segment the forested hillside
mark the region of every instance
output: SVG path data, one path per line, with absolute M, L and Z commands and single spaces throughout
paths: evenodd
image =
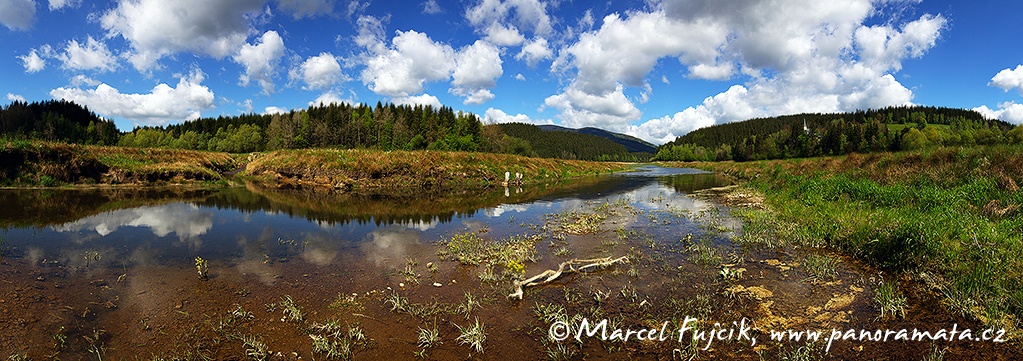
M 160 128 L 139 128 L 123 136 L 119 144 L 123 146 L 141 147 L 145 146 L 232 152 L 236 153 L 283 149 L 335 147 L 340 148 L 374 148 L 382 150 L 407 150 L 426 149 L 471 151 L 488 149 L 483 138 L 482 124 L 474 114 L 456 112 L 447 107 L 436 109 L 429 106 L 385 105 L 378 103 L 375 107 L 367 105 L 333 104 L 314 107 L 283 114 L 263 115 L 252 114 L 217 118 L 205 118 Z
M 564 159 L 628 161 L 645 160 L 650 156 L 640 157 L 630 153 L 626 147 L 606 138 L 594 135 L 568 131 L 545 130 L 535 125 L 520 123 L 493 124 L 502 133 L 515 140 L 524 141 L 528 147 L 527 154 L 545 158 L 560 158 Z
M 980 114 L 970 110 L 917 106 L 913 107 L 897 107 L 837 114 L 802 114 L 749 120 L 713 126 L 696 130 L 658 148 L 655 160 L 707 161 L 714 160 L 734 160 L 738 161 L 791 158 L 860 153 L 887 150 L 893 151 L 919 149 L 934 146 L 965 146 L 991 144 L 1016 143 L 1023 141 L 1023 129 L 1001 121 L 986 119 Z
M 112 121 L 102 119 L 86 108 L 72 102 L 62 101 L 27 102 L 16 101 L 0 109 L 0 136 L 10 139 L 37 139 L 70 143 L 105 145 L 112 145 L 117 143 L 120 133 Z
M 548 131 L 563 131 L 570 132 L 593 135 L 607 139 L 624 146 L 629 152 L 636 153 L 647 153 L 652 156 L 656 151 L 657 146 L 638 138 L 624 134 L 616 133 L 601 129 L 592 127 L 586 127 L 577 129 L 573 128 L 568 128 L 555 125 L 537 125 L 540 129 Z

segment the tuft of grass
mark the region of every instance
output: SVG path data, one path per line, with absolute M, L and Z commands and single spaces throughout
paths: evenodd
M 248 335 L 241 338 L 246 356 L 255 361 L 264 361 L 269 359 L 271 355 L 271 352 L 265 343 L 254 335 Z
M 435 324 L 431 329 L 425 329 L 420 327 L 418 331 L 418 344 L 420 348 L 426 349 L 431 348 L 435 346 L 443 343 L 440 337 L 439 332 Z
M 837 270 L 836 268 L 840 261 L 837 257 L 821 254 L 808 254 L 803 259 L 803 265 L 808 275 L 805 281 L 816 282 L 825 282 L 833 280 L 837 278 Z
M 290 295 L 284 295 L 281 299 L 277 304 L 277 308 L 281 309 L 283 314 L 282 321 L 286 320 L 293 322 L 300 322 L 304 320 L 304 314 L 302 310 L 294 301 Z
M 896 283 L 891 281 L 887 282 L 881 281 L 874 290 L 874 302 L 878 309 L 879 313 L 878 319 L 884 319 L 894 317 L 904 318 L 907 305 L 907 300 L 898 287 Z
M 486 339 L 485 325 L 479 322 L 479 318 L 475 318 L 474 324 L 463 327 L 455 323 L 456 328 L 459 330 L 460 334 L 456 339 L 460 344 L 469 345 L 469 347 L 479 353 L 484 353 L 484 343 Z

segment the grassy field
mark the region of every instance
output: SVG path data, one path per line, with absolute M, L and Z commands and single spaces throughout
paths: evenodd
M 990 326 L 1018 331 L 1023 310 L 1023 216 L 1019 210 L 1023 197 L 1018 185 L 1023 179 L 1023 146 L 996 146 L 965 148 L 941 148 L 915 152 L 883 153 L 837 157 L 749 162 L 689 163 L 684 165 L 722 172 L 745 182 L 743 188 L 765 196 L 765 210 L 748 209 L 737 212 L 746 220 L 744 243 L 770 247 L 832 248 L 872 264 L 886 278 L 898 277 L 916 286 L 911 292 L 937 292 L 950 310 L 979 320 Z
M 622 163 L 574 161 L 525 157 L 501 154 L 433 151 L 396 151 L 319 149 L 283 150 L 264 153 L 240 154 L 170 149 L 92 146 L 32 141 L 0 141 L 0 187 L 46 187 L 119 184 L 142 185 L 190 184 L 210 186 L 226 185 L 238 175 L 277 184 L 304 186 L 322 186 L 345 189 L 403 190 L 410 187 L 440 189 L 501 185 L 506 172 L 524 174 L 521 183 L 513 179 L 512 184 L 548 183 L 586 175 L 603 174 L 629 169 L 630 165 Z
M 132 148 L 105 146 L 92 146 L 34 141 L 2 141 L 0 148 L 0 186 L 16 187 L 111 184 L 134 184 L 157 185 L 169 183 L 214 182 L 224 180 L 223 173 L 234 169 L 240 164 L 236 156 L 224 153 L 166 149 Z
M 541 183 L 588 175 L 605 174 L 630 168 L 630 164 L 620 163 L 595 162 L 523 157 L 503 154 L 430 151 L 394 151 L 318 149 L 285 150 L 253 155 L 246 169 L 246 174 L 274 182 L 339 188 L 378 189 L 436 188 L 475 187 L 501 184 L 507 171 L 513 179 L 516 173 L 523 173 L 522 184 Z

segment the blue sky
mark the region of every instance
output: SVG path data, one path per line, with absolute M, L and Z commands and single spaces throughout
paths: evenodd
M 595 2 L 559 0 L 376 1 L 324 0 L 132 0 L 87 2 L 79 0 L 0 0 L 0 94 L 8 100 L 68 99 L 88 106 L 126 131 L 137 125 L 165 125 L 199 117 L 287 111 L 325 102 L 441 104 L 480 115 L 487 122 L 553 123 L 571 127 L 594 126 L 638 136 L 658 145 L 700 127 L 749 118 L 803 112 L 829 112 L 912 104 L 976 109 L 990 117 L 1023 124 L 1023 22 L 1023 1 L 779 0 L 662 0 Z

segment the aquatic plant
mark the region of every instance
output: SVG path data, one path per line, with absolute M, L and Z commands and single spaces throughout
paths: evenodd
M 254 335 L 246 335 L 241 338 L 246 356 L 255 361 L 264 361 L 270 359 L 271 353 L 267 345 L 261 340 Z
M 895 317 L 904 318 L 907 305 L 907 299 L 898 288 L 896 282 L 886 282 L 882 281 L 874 289 L 874 302 L 878 309 L 879 313 L 878 319 L 884 319 L 890 317 Z
M 459 313 L 465 315 L 468 319 L 470 313 L 481 308 L 482 306 L 479 299 L 470 292 L 466 291 L 464 295 L 466 299 L 465 303 L 459 305 L 456 310 Z
M 208 280 L 208 264 L 206 260 L 201 257 L 197 256 L 194 261 L 197 270 L 198 276 L 200 280 Z
M 282 309 L 283 316 L 282 321 L 288 320 L 294 322 L 301 322 L 304 318 L 304 314 L 300 307 L 296 304 L 290 295 L 286 295 L 281 298 L 281 301 L 277 303 L 278 308 Z
M 808 274 L 806 280 L 813 282 L 821 282 L 837 279 L 837 266 L 840 261 L 838 258 L 827 255 L 815 254 L 809 254 L 803 258 L 803 265 Z
M 420 327 L 418 331 L 418 346 L 425 349 L 430 348 L 443 343 L 439 335 L 439 331 L 435 325 L 429 329 L 425 329 Z
M 484 324 L 480 323 L 478 318 L 475 318 L 475 322 L 471 325 L 463 327 L 457 324 L 454 324 L 461 334 L 455 339 L 461 344 L 469 345 L 471 349 L 472 349 L 479 353 L 483 353 L 484 349 L 483 345 L 486 339 L 485 326 Z
M 406 311 L 409 305 L 409 300 L 396 292 L 392 292 L 385 300 L 385 304 L 390 304 L 391 308 L 391 311 L 398 311 L 402 312 Z

